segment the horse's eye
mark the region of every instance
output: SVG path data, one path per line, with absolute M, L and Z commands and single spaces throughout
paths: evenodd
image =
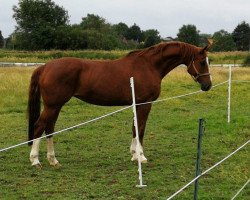
M 200 65 L 203 67 L 207 66 L 206 65 L 206 60 L 202 61 L 201 60 Z

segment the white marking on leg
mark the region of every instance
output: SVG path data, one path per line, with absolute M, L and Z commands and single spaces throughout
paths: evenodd
M 31 150 L 30 155 L 30 159 L 32 166 L 41 166 L 41 165 L 38 158 L 39 157 L 39 153 L 40 139 L 33 141 L 32 149 Z
M 59 164 L 59 163 L 56 158 L 55 155 L 54 148 L 53 137 L 49 137 L 51 138 L 47 138 L 47 158 L 50 164 L 50 165 L 55 166 Z
M 137 142 L 135 138 L 133 138 L 132 141 L 130 148 L 130 153 L 133 155 L 134 154 L 136 150 L 136 146 Z
M 134 137 L 132 140 L 132 142 L 130 148 L 130 153 L 132 154 L 132 158 L 131 161 L 135 161 L 138 160 L 138 157 L 136 152 L 137 148 L 137 141 Z M 140 159 L 142 163 L 146 163 L 147 162 L 147 158 L 145 157 L 143 152 L 143 148 L 141 144 L 139 144 L 139 148 L 138 149 L 140 157 Z

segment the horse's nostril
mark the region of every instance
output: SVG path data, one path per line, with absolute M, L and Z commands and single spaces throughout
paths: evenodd
M 211 89 L 212 85 L 210 84 L 202 84 L 201 89 L 203 91 L 207 91 Z

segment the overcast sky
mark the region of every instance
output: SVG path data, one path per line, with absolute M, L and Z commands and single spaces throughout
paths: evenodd
M 96 14 L 106 19 L 106 21 L 112 24 L 123 22 L 130 26 L 136 23 L 142 30 L 153 29 L 157 29 L 162 37 L 166 37 L 170 36 L 175 37 L 180 27 L 185 24 L 194 24 L 201 33 L 207 33 L 211 34 L 222 29 L 223 29 L 231 33 L 239 23 L 243 21 L 250 23 L 250 0 L 54 0 L 55 3 L 65 8 L 68 12 L 71 24 L 80 23 L 82 17 L 86 16 L 88 13 L 92 14 Z M 12 9 L 13 5 L 18 5 L 18 0 L 0 0 L 0 29 L 4 37 L 6 37 L 14 31 L 16 23 L 12 17 L 13 13 Z

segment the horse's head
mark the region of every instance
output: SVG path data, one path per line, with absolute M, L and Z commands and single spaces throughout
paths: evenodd
M 193 77 L 193 79 L 201 85 L 201 90 L 203 91 L 207 91 L 211 89 L 212 85 L 211 78 L 212 80 L 209 70 L 209 63 L 207 55 L 207 51 L 208 51 L 212 44 L 212 40 L 208 40 L 208 44 L 206 47 L 202 48 L 198 48 L 198 50 L 196 54 L 189 65 L 187 69 L 188 73 Z

